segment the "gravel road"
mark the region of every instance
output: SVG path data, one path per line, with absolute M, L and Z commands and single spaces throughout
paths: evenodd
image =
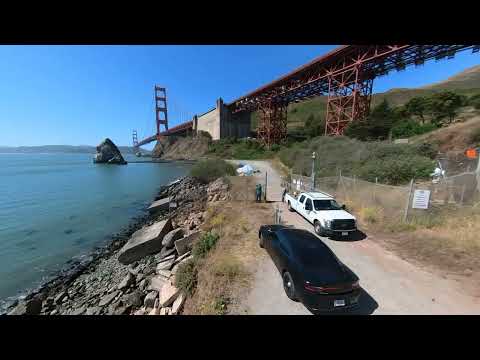
M 340 259 L 359 277 L 363 292 L 360 306 L 353 314 L 480 314 L 480 298 L 467 295 L 456 281 L 422 269 L 402 259 L 373 242 L 367 235 L 362 233 L 351 241 L 342 240 L 338 241 L 325 238 L 318 238 L 331 248 Z M 246 301 L 245 306 L 249 314 L 311 314 L 308 310 L 299 303 L 289 300 L 284 293 L 281 278 L 271 260 L 264 250 L 259 248 L 260 258 L 252 288 Z M 255 176 L 265 176 L 263 172 L 268 171 L 269 184 L 267 190 L 271 195 L 270 201 L 280 201 L 282 192 L 280 177 L 267 161 L 246 161 L 262 171 Z M 313 226 L 296 213 L 289 212 L 284 204 L 280 203 L 282 219 L 288 225 L 313 231 Z

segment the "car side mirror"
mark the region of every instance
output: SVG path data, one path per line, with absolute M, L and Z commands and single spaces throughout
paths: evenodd
M 346 205 L 344 204 L 340 207 L 344 210 L 346 210 Z

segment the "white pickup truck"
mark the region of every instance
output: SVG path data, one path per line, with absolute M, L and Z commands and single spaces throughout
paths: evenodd
M 289 194 L 285 194 L 284 199 L 290 211 L 296 211 L 307 220 L 314 225 L 315 232 L 321 236 L 332 236 L 336 235 L 347 236 L 352 232 L 357 231 L 356 218 L 345 210 L 345 206 L 340 206 L 331 195 L 321 192 L 309 192 L 307 193 L 300 193 L 297 198 Z

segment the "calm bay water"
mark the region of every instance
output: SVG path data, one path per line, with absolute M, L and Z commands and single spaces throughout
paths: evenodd
M 61 268 L 70 259 L 87 253 L 96 246 L 106 245 L 111 234 L 120 230 L 134 217 L 142 214 L 142 210 L 152 201 L 160 186 L 187 174 L 190 165 L 178 163 L 130 163 L 124 166 L 94 165 L 90 154 L 0 154 L 0 300 L 16 295 L 28 288 L 38 285 L 44 277 Z

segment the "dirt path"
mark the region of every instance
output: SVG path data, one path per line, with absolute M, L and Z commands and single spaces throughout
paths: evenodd
M 480 298 L 467 295 L 454 280 L 442 277 L 437 274 L 419 268 L 402 259 L 365 237 L 356 241 L 336 241 L 325 238 L 321 238 L 350 269 L 355 272 L 360 279 L 360 283 L 364 291 L 360 307 L 355 313 L 366 314 L 480 314 Z M 284 293 L 280 276 L 269 257 L 261 248 L 261 258 L 250 293 L 245 304 L 249 314 L 311 314 L 301 304 L 290 301 Z M 289 212 L 284 204 L 280 204 L 282 218 L 286 224 L 307 229 L 313 232 L 313 226 L 296 213 Z M 280 179 L 277 173 L 267 162 L 260 161 L 248 162 L 260 169 L 268 171 L 272 189 L 269 189 L 271 194 L 281 194 Z

